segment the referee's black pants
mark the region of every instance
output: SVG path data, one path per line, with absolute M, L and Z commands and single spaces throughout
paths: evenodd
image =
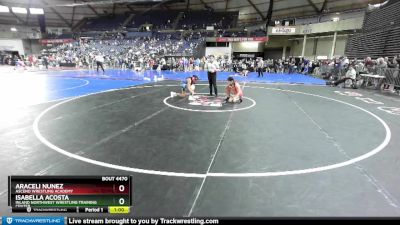
M 218 95 L 217 84 L 216 77 L 217 75 L 215 71 L 214 73 L 208 72 L 208 77 L 209 85 L 210 95 L 212 95 L 212 90 L 214 86 L 214 91 L 216 96 Z
M 99 61 L 96 61 L 97 67 L 97 73 L 99 70 L 99 68 L 100 66 L 103 71 L 104 72 L 105 71 L 103 67 L 103 63 Z
M 263 68 L 259 67 L 258 69 L 257 67 L 258 77 L 262 76 L 262 78 L 264 74 L 263 73 Z

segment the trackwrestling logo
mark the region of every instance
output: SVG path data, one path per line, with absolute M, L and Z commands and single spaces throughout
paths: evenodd
M 31 225 L 44 224 L 59 225 L 63 225 L 64 223 L 64 218 L 62 217 L 3 217 L 2 220 L 5 221 L 5 224 L 12 225 Z

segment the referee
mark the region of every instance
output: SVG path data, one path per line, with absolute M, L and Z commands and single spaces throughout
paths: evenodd
M 210 95 L 211 97 L 213 95 L 212 90 L 214 86 L 215 97 L 216 96 L 218 96 L 217 83 L 217 72 L 219 69 L 219 65 L 217 61 L 215 60 L 214 56 L 211 56 L 209 61 L 206 63 L 205 68 L 208 72 L 208 77 L 209 85 Z
M 257 67 L 258 77 L 263 77 L 264 73 L 263 75 L 263 71 L 264 63 L 262 58 L 258 58 L 257 61 Z
M 95 58 L 97 66 L 97 71 L 98 73 L 99 69 L 100 66 L 103 71 L 104 74 L 105 71 L 103 67 L 104 58 L 101 54 L 100 52 Z

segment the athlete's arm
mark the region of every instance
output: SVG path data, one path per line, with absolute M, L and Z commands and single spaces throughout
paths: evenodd
M 237 84 L 236 82 L 235 86 L 236 90 L 236 94 L 235 97 L 240 97 L 242 90 L 241 92 L 241 88 L 238 82 Z
M 194 91 L 193 89 L 192 91 L 192 82 L 191 78 L 187 78 L 187 84 L 189 92 L 193 95 L 195 94 Z

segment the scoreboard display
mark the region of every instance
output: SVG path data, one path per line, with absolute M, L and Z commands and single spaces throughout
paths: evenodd
M 180 224 L 194 224 L 198 225 L 213 224 L 220 224 L 219 219 L 181 217 L 183 218 L 169 217 L 151 217 L 141 218 L 135 217 L 135 213 L 131 211 L 132 207 L 132 185 L 133 181 L 132 176 L 8 176 L 8 205 L 12 214 L 11 216 L 4 216 L 0 217 L 0 225 L 157 225 Z
M 12 209 L 12 213 L 94 213 L 116 213 L 118 214 L 129 213 L 132 205 L 132 180 L 131 176 L 8 176 L 8 204 Z

